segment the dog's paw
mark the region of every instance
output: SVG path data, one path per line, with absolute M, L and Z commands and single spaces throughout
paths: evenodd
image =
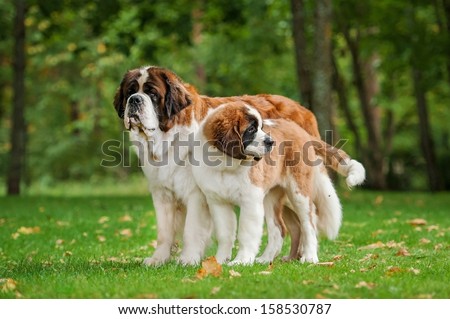
M 261 257 L 256 258 L 255 262 L 261 264 L 268 264 L 272 262 L 273 260 L 274 259 L 265 256 L 261 256 Z
M 178 264 L 185 266 L 195 266 L 199 264 L 200 264 L 200 258 L 196 258 L 191 256 L 180 256 L 177 260 Z
M 243 265 L 244 265 L 248 266 L 253 265 L 254 261 L 255 261 L 254 258 L 235 258 L 234 260 L 228 263 L 228 266 Z
M 168 258 L 159 258 L 155 256 L 153 256 L 144 259 L 143 264 L 145 266 L 153 267 L 157 267 L 161 266 L 167 262 L 168 260 Z
M 309 255 L 305 254 L 300 258 L 300 262 L 303 263 L 311 263 L 315 264 L 319 262 L 319 260 L 317 254 L 313 254 Z

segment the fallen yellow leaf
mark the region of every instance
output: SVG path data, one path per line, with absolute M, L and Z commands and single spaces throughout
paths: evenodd
M 241 274 L 238 272 L 233 270 L 229 270 L 229 273 L 231 278 L 234 277 L 241 277 Z
M 375 205 L 379 205 L 383 202 L 384 198 L 382 195 L 379 195 L 375 198 L 374 203 Z
M 364 246 L 357 249 L 360 250 L 367 250 L 380 248 L 384 248 L 385 246 L 385 244 L 380 241 L 377 242 L 366 246 Z
M 412 268 L 411 267 L 408 271 L 416 275 L 420 274 L 420 270 L 418 269 Z
M 36 226 L 34 227 L 20 227 L 17 232 L 24 235 L 35 234 L 40 232 L 40 227 Z
M 386 243 L 386 246 L 389 248 L 402 248 L 404 244 L 404 242 L 400 242 L 390 241 Z
M 131 229 L 124 229 L 120 231 L 119 234 L 125 237 L 131 237 L 132 235 L 132 233 Z
M 396 254 L 396 256 L 410 256 L 410 254 L 407 249 L 403 248 L 400 248 Z
M 334 262 L 318 262 L 320 263 L 316 263 L 316 265 L 330 267 L 334 267 Z
M 396 273 L 403 272 L 403 269 L 399 268 L 401 267 L 392 266 L 390 267 L 388 267 L 386 274 L 388 275 L 392 275 Z
M 363 288 L 372 289 L 377 285 L 374 283 L 368 282 L 362 281 L 358 283 L 355 287 L 356 288 Z
M 119 221 L 122 222 L 128 222 L 132 221 L 132 217 L 129 215 L 127 214 L 119 218 Z
M 214 295 L 218 293 L 220 291 L 221 287 L 213 287 L 211 291 L 211 294 Z
M 202 268 L 201 268 L 197 271 L 197 275 L 196 275 L 198 279 L 202 279 L 209 275 L 216 277 L 219 277 L 222 273 L 222 265 L 218 263 L 215 257 L 211 256 L 212 257 L 209 257 L 203 261 L 202 262 Z
M 0 278 L 0 287 L 2 292 L 8 292 L 13 291 L 15 290 L 17 286 L 17 282 L 10 278 Z
M 429 244 L 431 241 L 429 239 L 425 238 L 421 238 L 420 241 L 421 244 Z
M 110 218 L 106 216 L 103 216 L 99 218 L 98 222 L 99 224 L 103 224 L 109 221 L 110 219 Z
M 439 230 L 439 226 L 437 225 L 431 225 L 427 227 L 427 231 L 430 232 L 434 230 Z
M 427 221 L 423 219 L 419 218 L 417 218 L 415 219 L 409 220 L 408 223 L 409 224 L 412 226 L 417 226 L 426 225 L 427 223 Z

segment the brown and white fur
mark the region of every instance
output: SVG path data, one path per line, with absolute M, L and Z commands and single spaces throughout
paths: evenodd
M 288 118 L 303 128 L 312 136 L 319 136 L 316 119 L 311 112 L 292 100 L 281 96 L 264 94 L 251 96 L 221 97 L 208 97 L 199 94 L 193 86 L 185 83 L 174 73 L 166 69 L 152 66 L 134 69 L 126 72 L 114 96 L 114 105 L 118 114 L 123 120 L 125 128 L 130 129 L 130 140 L 135 147 L 144 173 L 147 179 L 155 208 L 157 221 L 157 247 L 152 257 L 145 259 L 144 265 L 159 265 L 169 260 L 172 246 L 175 242 L 175 234 L 183 232 L 183 249 L 179 261 L 184 264 L 196 264 L 200 262 L 210 238 L 212 226 L 205 198 L 193 180 L 190 165 L 186 160 L 189 156 L 189 146 L 179 146 L 180 142 L 188 141 L 190 135 L 196 132 L 208 112 L 224 103 L 236 101 L 242 101 L 258 110 L 263 118 Z M 351 167 L 352 163 L 344 161 L 340 164 L 344 167 Z M 354 185 L 363 181 L 364 177 L 359 176 Z M 154 165 L 164 160 L 168 160 L 166 165 Z M 333 213 L 340 217 L 340 211 Z M 185 164 L 180 166 L 180 160 Z M 176 159 L 174 152 L 178 152 Z
M 263 132 L 263 121 L 259 112 L 243 102 L 230 102 L 219 107 L 209 114 L 201 125 L 196 137 L 202 145 L 208 145 L 206 152 L 204 147 L 194 149 L 194 156 L 201 165 L 191 167 L 197 184 L 206 196 L 209 208 L 214 222 L 218 246 L 216 257 L 219 263 L 227 262 L 231 257 L 236 234 L 237 224 L 233 208 L 235 204 L 240 207 L 239 228 L 237 232 L 239 247 L 237 255 L 230 264 L 252 264 L 256 259 L 263 231 L 263 223 L 265 212 L 269 230 L 269 247 L 276 218 L 273 214 L 274 208 L 286 194 L 298 219 L 300 227 L 301 262 L 318 262 L 317 247 L 316 213 L 313 198 L 322 191 L 323 164 L 315 152 L 314 139 L 307 132 L 291 121 L 281 119 L 267 121 Z M 331 235 L 336 235 L 336 229 L 340 224 L 340 202 L 331 196 L 319 199 L 328 201 L 331 212 L 338 212 L 338 220 L 327 220 L 330 225 L 322 225 L 323 229 L 328 230 L 328 226 L 332 228 Z M 274 252 L 268 252 L 267 248 L 262 257 L 263 261 L 274 258 Z M 206 153 L 210 164 L 205 165 L 203 160 Z M 276 249 L 282 248 L 274 244 Z

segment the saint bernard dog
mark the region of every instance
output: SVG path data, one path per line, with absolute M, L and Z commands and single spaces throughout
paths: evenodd
M 316 217 L 314 199 L 316 194 L 323 192 L 322 178 L 324 166 L 315 150 L 328 145 L 308 134 L 305 130 L 290 120 L 278 119 L 263 121 L 258 111 L 241 101 L 225 103 L 210 113 L 202 123 L 196 137 L 206 148 L 194 148 L 194 156 L 201 165 L 191 166 L 197 184 L 206 196 L 211 215 L 214 223 L 218 245 L 216 259 L 220 263 L 230 260 L 237 230 L 239 248 L 236 258 L 229 264 L 251 264 L 256 260 L 263 232 L 263 223 L 265 214 L 267 219 L 270 245 L 271 226 L 275 224 L 273 214 L 267 214 L 286 195 L 298 219 L 300 227 L 300 238 L 295 240 L 300 243 L 299 251 L 302 262 L 318 263 Z M 328 204 L 335 212 L 341 209 L 339 202 L 333 196 L 323 198 L 330 203 L 320 203 L 319 210 Z M 235 216 L 234 204 L 240 207 L 238 227 Z M 365 171 L 355 171 L 351 174 L 363 174 Z M 331 224 L 337 221 L 330 219 Z
M 320 138 L 316 119 L 311 112 L 294 101 L 282 96 L 264 94 L 229 97 L 210 97 L 199 94 L 194 87 L 184 82 L 172 71 L 161 67 L 149 66 L 126 71 L 115 95 L 113 104 L 126 129 L 130 131 L 130 140 L 138 155 L 143 172 L 146 177 L 156 213 L 157 225 L 157 247 L 152 256 L 144 260 L 144 264 L 156 266 L 168 262 L 177 234 L 183 234 L 183 247 L 178 261 L 183 264 L 197 264 L 202 260 L 205 249 L 210 241 L 213 225 L 205 197 L 193 178 L 190 160 L 193 138 L 208 113 L 224 103 L 241 101 L 256 109 L 262 118 L 267 119 L 285 118 L 294 122 L 312 136 Z M 316 205 L 318 206 L 318 228 L 335 237 L 339 229 L 341 217 L 340 205 L 334 210 L 320 209 L 321 200 L 318 196 Z M 347 176 L 347 181 L 350 186 L 359 184 L 364 180 L 364 176 L 351 173 L 357 163 L 349 160 L 343 160 L 340 164 L 340 173 Z M 324 193 L 339 202 L 332 185 L 325 171 L 321 175 Z M 320 221 L 332 218 L 336 221 L 333 227 L 320 227 L 328 224 Z M 329 154 L 331 149 L 325 149 L 325 153 Z

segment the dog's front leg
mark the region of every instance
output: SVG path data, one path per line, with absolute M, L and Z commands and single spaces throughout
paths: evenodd
M 241 206 L 239 224 L 238 238 L 239 242 L 239 250 L 236 258 L 228 265 L 243 264 L 249 265 L 253 264 L 258 253 L 263 232 L 264 214 L 263 198 L 260 200 L 255 200 Z
M 171 250 L 175 237 L 175 217 L 176 209 L 175 204 L 176 200 L 173 194 L 168 192 L 167 190 L 154 190 L 152 193 L 153 202 L 156 214 L 157 224 L 157 246 L 154 253 L 151 257 L 144 259 L 144 264 L 148 266 L 158 266 L 166 263 L 169 259 L 171 254 Z
M 208 204 L 209 208 L 214 224 L 214 228 L 216 236 L 218 243 L 218 249 L 216 255 L 217 262 L 221 264 L 231 259 L 232 251 L 235 240 L 237 225 L 237 220 L 232 205 L 226 203 L 208 200 Z
M 196 189 L 189 197 L 187 205 L 187 213 L 183 237 L 184 246 L 179 261 L 180 263 L 186 265 L 192 265 L 199 264 L 204 254 L 205 249 L 211 240 L 212 228 L 212 222 L 205 196 L 203 194 L 200 189 Z

